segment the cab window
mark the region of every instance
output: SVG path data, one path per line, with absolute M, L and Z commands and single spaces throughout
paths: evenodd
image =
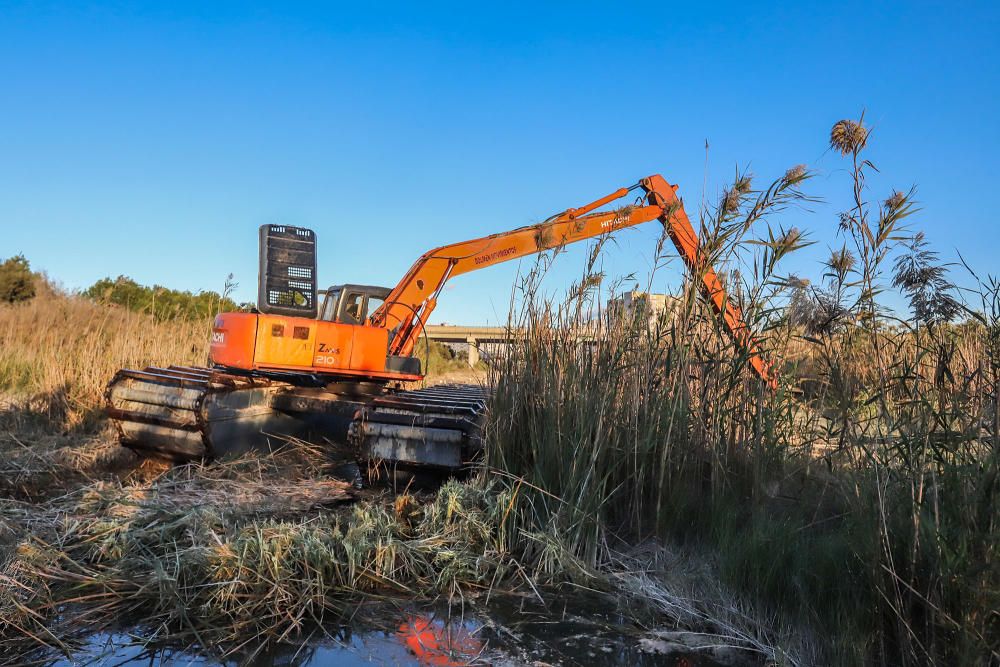
M 320 314 L 320 319 L 324 321 L 333 321 L 336 317 L 336 309 L 340 295 L 340 289 L 335 290 L 329 290 L 326 294 Z
M 375 313 L 384 303 L 384 299 L 373 295 L 369 295 L 368 298 L 366 312 L 366 317 L 369 317 Z
M 351 324 L 361 324 L 365 317 L 365 295 L 362 293 L 349 293 L 345 297 L 342 321 Z

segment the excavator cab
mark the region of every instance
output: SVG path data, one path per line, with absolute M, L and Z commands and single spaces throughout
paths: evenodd
M 324 294 L 322 305 L 319 311 L 319 319 L 325 321 L 336 322 L 355 325 L 362 325 L 366 323 L 369 316 L 381 306 L 392 289 L 382 287 L 351 284 L 329 287 Z
M 258 312 L 266 314 L 308 318 L 353 325 L 366 325 L 369 315 L 379 308 L 391 292 L 390 288 L 352 284 L 334 286 L 323 292 L 316 290 L 316 234 L 310 229 L 283 225 L 262 225 L 259 230 L 260 242 L 260 263 L 258 297 Z M 324 300 L 319 304 L 321 295 Z

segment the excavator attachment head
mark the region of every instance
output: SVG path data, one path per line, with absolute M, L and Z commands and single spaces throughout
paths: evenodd
M 316 234 L 310 229 L 283 225 L 261 225 L 260 230 L 260 256 L 258 302 L 258 310 L 262 313 L 315 319 L 317 314 L 316 247 Z

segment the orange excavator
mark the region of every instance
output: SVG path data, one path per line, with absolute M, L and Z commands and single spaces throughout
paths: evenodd
M 730 336 L 746 353 L 753 371 L 768 385 L 774 382 L 754 337 L 711 266 L 705 264 L 695 232 L 672 185 L 656 174 L 578 208 L 567 209 L 538 224 L 434 249 L 421 256 L 393 289 L 345 283 L 324 291 L 317 290 L 316 235 L 310 229 L 266 224 L 260 228 L 260 265 L 258 301 L 256 311 L 223 313 L 214 318 L 209 367 L 149 367 L 142 370 L 120 370 L 107 387 L 107 413 L 118 429 L 122 444 L 144 453 L 181 461 L 218 456 L 267 446 L 277 436 L 316 437 L 352 448 L 359 460 L 388 466 L 443 472 L 455 471 L 477 458 L 482 448 L 480 431 L 488 390 L 476 385 L 446 385 L 406 389 L 424 376 L 414 349 L 447 281 L 464 273 L 659 219 Z M 634 203 L 617 209 L 599 210 L 635 192 Z

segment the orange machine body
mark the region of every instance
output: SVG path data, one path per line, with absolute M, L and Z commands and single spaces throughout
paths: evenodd
M 306 318 L 254 313 L 222 313 L 215 318 L 210 349 L 210 359 L 215 365 L 250 371 L 286 371 L 344 376 L 359 376 L 381 380 L 419 380 L 422 376 L 387 370 L 388 331 L 382 327 L 323 321 Z

